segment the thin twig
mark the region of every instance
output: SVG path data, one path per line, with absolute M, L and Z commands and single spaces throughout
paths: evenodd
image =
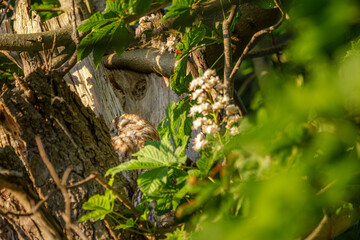
M 223 28 L 223 32 L 224 44 L 223 42 L 224 48 L 224 61 L 225 59 L 224 66 L 224 83 L 227 88 L 227 93 L 229 97 L 232 96 L 232 86 L 231 82 L 229 78 L 231 71 L 232 58 L 231 41 L 231 35 L 230 28 L 235 15 L 237 9 L 237 5 L 232 5 L 229 17 L 223 21 L 223 25 L 222 30 Z
M 55 8 L 51 9 L 35 9 L 36 12 L 56 12 L 60 11 L 64 12 L 66 11 L 62 8 Z
M 288 18 L 284 11 L 280 6 L 278 2 L 278 0 L 274 0 L 275 3 L 278 8 L 282 14 L 281 18 L 278 22 L 271 26 L 261 30 L 255 33 L 250 40 L 246 46 L 243 52 L 236 63 L 230 75 L 229 80 L 231 82 L 236 73 L 239 69 L 242 62 L 245 58 L 245 57 L 250 50 L 254 44 L 256 39 L 265 34 L 271 32 L 276 29 L 281 25 L 285 18 Z
M 80 39 L 79 34 L 77 28 L 76 18 L 75 7 L 75 0 L 72 0 L 72 15 L 73 39 L 76 46 L 76 48 L 73 54 L 69 60 L 60 67 L 58 71 L 61 76 L 63 76 L 67 74 L 75 65 L 77 62 L 77 49 L 80 42 Z
M 257 50 L 253 50 L 247 53 L 244 59 L 255 58 L 261 57 L 281 52 L 288 44 L 287 43 L 284 43 L 280 44 L 270 47 Z
M 65 208 L 65 214 L 63 218 L 65 222 L 65 231 L 67 238 L 67 239 L 71 239 L 71 205 L 69 195 L 67 190 L 65 186 L 61 183 L 60 179 L 57 174 L 54 167 L 48 158 L 46 153 L 42 142 L 40 138 L 40 136 L 36 136 L 35 138 L 39 151 L 41 157 L 44 163 L 48 169 L 55 183 L 60 190 L 64 198 Z
M 8 0 L 6 6 L 3 10 L 2 15 L 1 13 L 0 23 L 0 27 L 2 23 L 6 16 L 7 11 L 10 5 L 10 0 Z
M 5 169 L 0 167 L 0 175 L 10 176 L 19 177 L 19 178 L 23 177 L 23 173 L 21 172 L 16 171 L 12 170 Z

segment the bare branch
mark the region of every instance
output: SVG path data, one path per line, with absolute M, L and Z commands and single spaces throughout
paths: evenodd
M 47 156 L 46 151 L 45 153 L 44 147 L 40 138 L 40 136 L 36 136 L 35 138 L 40 154 L 41 157 L 44 163 L 48 169 L 55 183 L 60 190 L 64 198 L 65 206 L 65 214 L 63 218 L 65 222 L 65 231 L 67 238 L 67 239 L 71 239 L 71 211 L 70 198 L 66 188 L 61 182 L 56 172 L 54 167 L 51 163 Z
M 232 91 L 232 85 L 230 81 L 229 82 L 229 78 L 231 71 L 231 66 L 232 62 L 231 60 L 232 56 L 231 43 L 231 36 L 230 27 L 235 16 L 235 14 L 237 9 L 237 5 L 233 5 L 231 8 L 229 17 L 223 21 L 223 25 L 222 30 L 223 28 L 224 48 L 224 61 L 225 59 L 224 66 L 224 83 L 227 88 L 227 93 L 230 98 Z
M 61 76 L 63 76 L 69 72 L 75 65 L 77 62 L 77 49 L 80 42 L 80 39 L 79 34 L 77 30 L 76 16 L 75 11 L 75 0 L 72 0 L 72 4 L 71 8 L 72 14 L 72 22 L 73 30 L 72 28 L 73 33 L 73 37 L 76 48 L 68 62 L 61 66 L 58 71 Z
M 232 81 L 232 79 L 235 75 L 236 73 L 239 69 L 242 62 L 247 54 L 251 49 L 255 43 L 256 40 L 261 36 L 267 33 L 269 33 L 278 28 L 282 23 L 287 15 L 284 15 L 284 11 L 280 6 L 278 2 L 278 0 L 274 0 L 275 3 L 281 12 L 282 14 L 281 18 L 278 22 L 271 26 L 261 30 L 255 33 L 250 40 L 246 46 L 243 52 L 236 63 L 230 75 L 229 80 L 230 81 Z
M 0 27 L 2 23 L 5 18 L 10 5 L 10 0 L 8 0 L 6 4 L 5 10 L 4 8 L 0 17 Z
M 57 40 L 56 47 L 69 45 L 73 40 L 72 36 L 73 30 L 73 26 L 69 26 L 56 30 L 48 31 L 40 33 L 20 34 L 0 33 L 0 50 L 15 51 L 43 51 L 42 44 L 44 42 L 44 48 L 49 50 L 52 46 L 52 43 L 54 38 L 54 34 L 57 34 Z M 146 15 L 150 13 L 158 10 L 168 5 L 172 1 L 168 1 L 162 4 L 155 4 L 149 9 L 144 13 L 140 15 L 132 15 L 125 18 L 125 22 L 129 23 L 134 21 L 140 17 Z M 85 23 L 84 21 L 79 24 Z

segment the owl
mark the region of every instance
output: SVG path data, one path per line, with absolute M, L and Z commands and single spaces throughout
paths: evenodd
M 130 114 L 126 113 L 119 117 L 117 117 L 111 122 L 110 127 L 110 133 L 112 141 L 112 144 L 119 157 L 121 163 L 131 160 L 131 155 L 137 152 L 141 148 L 145 146 L 145 142 L 150 139 L 155 141 L 159 141 L 160 137 L 155 129 L 149 121 L 138 115 L 134 114 Z M 135 206 L 141 202 L 142 195 L 139 189 L 138 189 L 136 181 L 139 175 L 140 175 L 147 170 L 140 169 L 142 170 L 136 170 L 124 171 L 122 172 L 124 176 L 128 181 L 130 185 L 129 189 L 127 189 L 129 193 L 128 194 Z

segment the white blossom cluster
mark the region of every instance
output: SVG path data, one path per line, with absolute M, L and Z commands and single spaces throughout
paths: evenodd
M 159 48 L 161 54 L 167 51 L 171 52 L 175 52 L 177 43 L 180 38 L 179 34 L 174 34 L 170 33 L 166 39 L 166 43 L 162 41 L 163 31 L 166 28 L 170 26 L 173 20 L 171 19 L 167 19 L 163 21 L 160 21 L 162 17 L 163 17 L 161 13 L 156 13 L 149 16 L 144 16 L 139 19 L 139 24 L 135 31 L 135 37 L 141 39 L 140 41 L 144 43 L 146 42 L 146 36 L 144 32 L 148 30 L 152 30 L 151 45 L 154 48 Z
M 239 108 L 233 104 L 230 104 L 230 100 L 228 96 L 225 95 L 225 86 L 216 75 L 215 70 L 208 69 L 202 76 L 191 81 L 189 85 L 189 90 L 191 93 L 191 99 L 196 100 L 196 104 L 191 107 L 189 116 L 195 117 L 193 124 L 193 129 L 197 129 L 201 127 L 202 131 L 195 139 L 193 150 L 199 151 L 208 145 L 208 140 L 204 138 L 204 134 L 209 134 L 213 133 L 215 137 L 219 135 L 220 127 L 225 123 L 225 127 L 231 135 L 235 135 L 239 133 L 238 128 L 232 125 L 240 121 Z M 225 115 L 220 120 L 221 113 L 225 113 Z

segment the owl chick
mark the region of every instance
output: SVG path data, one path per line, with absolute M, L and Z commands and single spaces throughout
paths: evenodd
M 145 142 L 150 139 L 155 141 L 159 141 L 160 137 L 155 129 L 149 121 L 138 115 L 134 114 L 130 114 L 126 113 L 119 117 L 117 117 L 111 122 L 110 129 L 110 133 L 113 147 L 118 154 L 121 163 L 131 160 L 131 155 L 137 152 L 141 148 L 145 146 Z M 147 170 L 132 170 L 128 171 L 124 171 L 122 172 L 124 176 L 129 182 L 130 186 L 129 193 L 132 199 L 134 204 L 141 202 L 141 196 L 138 189 L 136 181 L 139 175 L 140 175 Z

